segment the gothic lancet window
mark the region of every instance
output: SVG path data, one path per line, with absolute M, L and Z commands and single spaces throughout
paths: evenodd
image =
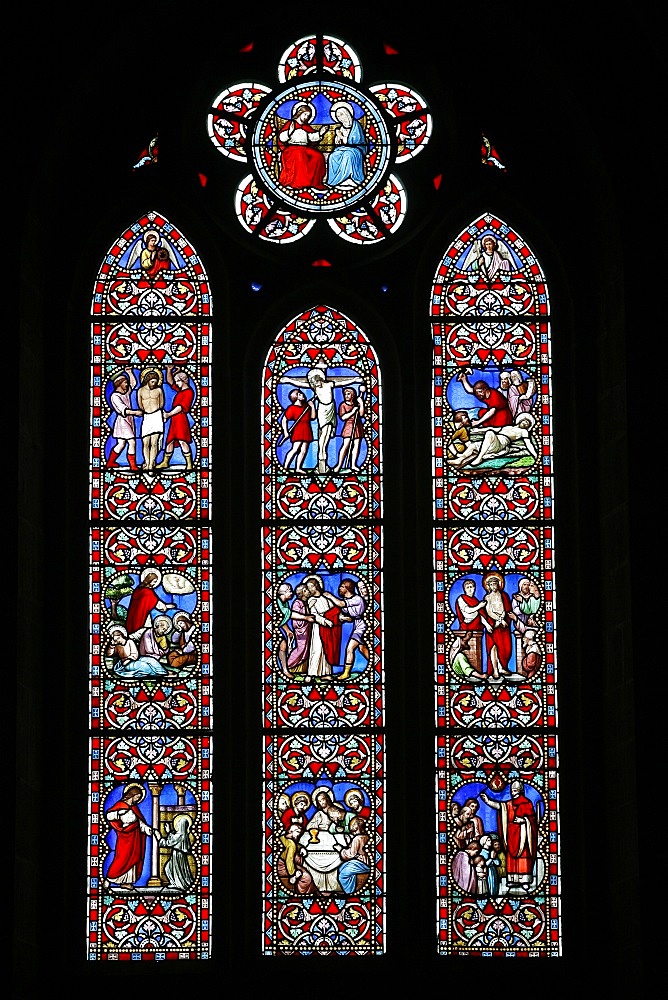
M 430 297 L 433 338 L 433 439 L 437 742 L 439 950 L 443 955 L 558 956 L 561 951 L 554 561 L 554 532 L 549 301 L 543 272 L 532 252 L 517 233 L 496 216 L 487 213 L 476 220 L 450 245 L 437 270 Z
M 211 655 L 210 402 L 211 298 L 206 274 L 194 249 L 167 219 L 152 211 L 133 224 L 112 244 L 96 279 L 92 307 L 90 502 L 90 586 L 91 602 L 88 958 L 118 960 L 208 958 L 209 952 L 211 793 Z
M 381 382 L 375 353 L 367 337 L 347 316 L 327 305 L 317 305 L 300 313 L 278 334 L 268 353 L 262 383 L 262 572 L 264 652 L 264 904 L 263 949 L 265 954 L 383 954 L 385 947 L 385 811 L 382 581 Z

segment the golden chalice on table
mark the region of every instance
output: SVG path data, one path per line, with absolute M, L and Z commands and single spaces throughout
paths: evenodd
M 314 844 L 319 842 L 318 829 L 314 827 L 310 829 L 310 842 L 308 843 Z

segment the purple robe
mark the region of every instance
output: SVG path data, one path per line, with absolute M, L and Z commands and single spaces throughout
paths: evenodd
M 476 874 L 469 855 L 467 852 L 460 850 L 454 855 L 452 863 L 452 869 L 453 877 L 458 886 L 466 892 L 472 893 L 476 893 Z
M 287 662 L 288 668 L 296 666 L 306 659 L 312 623 L 298 618 L 292 619 L 292 625 L 296 644 L 290 653 Z M 308 614 L 308 610 L 302 601 L 297 597 L 292 606 L 292 610 L 302 614 Z

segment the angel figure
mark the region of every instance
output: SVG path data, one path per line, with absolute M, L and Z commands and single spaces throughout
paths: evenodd
M 139 258 L 142 276 L 153 280 L 163 271 L 168 271 L 172 263 L 176 267 L 178 263 L 173 251 L 167 242 L 163 240 L 157 230 L 151 229 L 144 234 L 142 240 L 137 242 L 133 248 L 128 263 L 128 268 L 131 269 Z
M 497 238 L 490 233 L 486 233 L 481 239 L 475 242 L 465 264 L 465 269 L 474 273 L 477 279 L 481 278 L 485 281 L 490 282 L 497 280 L 510 281 L 510 273 L 513 269 L 510 254 Z

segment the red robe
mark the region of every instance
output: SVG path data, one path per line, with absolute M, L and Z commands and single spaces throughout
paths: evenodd
M 502 803 L 498 815 L 498 831 L 503 843 L 507 846 L 506 859 L 506 867 L 508 875 L 531 875 L 532 873 L 537 851 L 537 817 L 531 801 L 523 794 Z M 523 819 L 522 824 L 514 821 L 519 818 Z
M 326 611 L 323 616 L 334 623 L 331 628 L 324 626 L 320 629 L 320 635 L 326 659 L 330 666 L 334 666 L 340 664 L 342 630 L 342 626 L 339 620 L 340 610 L 337 606 Z
M 156 606 L 158 602 L 158 598 L 153 588 L 148 587 L 141 584 L 133 591 L 130 599 L 126 623 L 128 634 L 132 634 L 144 626 L 151 612 Z
M 177 391 L 173 400 L 173 407 L 181 406 L 181 412 L 176 413 L 171 417 L 170 424 L 165 443 L 172 441 L 178 441 L 191 442 L 192 438 L 190 425 L 187 417 L 194 400 L 194 392 L 192 388 L 188 387 L 185 389 Z
M 324 187 L 323 181 L 326 173 L 326 164 L 323 154 L 318 150 L 309 146 L 293 144 L 281 144 L 282 153 L 281 160 L 281 169 L 278 180 L 279 184 L 296 189 L 312 187 L 320 188 Z M 308 125 L 299 125 L 303 130 L 312 133 L 317 131 Z
M 136 804 L 130 808 L 136 817 L 134 821 L 127 826 L 123 826 L 119 819 L 109 818 L 110 825 L 116 832 L 116 842 L 114 858 L 105 876 L 111 881 L 117 879 L 132 869 L 136 868 L 136 877 L 140 876 L 143 867 L 145 844 L 145 837 L 141 831 L 139 820 L 145 821 Z M 109 812 L 113 812 L 120 803 L 110 808 Z
M 308 413 L 310 407 L 306 406 L 302 407 L 292 403 L 285 411 L 285 416 L 288 421 L 294 421 L 289 432 L 290 439 L 294 442 L 311 442 L 313 438 L 310 419 Z
M 499 427 L 508 426 L 513 424 L 513 417 L 509 407 L 508 401 L 504 395 L 498 390 L 494 388 L 490 388 L 490 394 L 486 401 L 486 409 L 479 410 L 478 416 L 483 417 L 488 409 L 494 408 L 496 411 L 489 420 L 484 421 L 483 427 Z
M 170 268 L 170 264 L 168 252 L 163 248 L 159 248 L 150 267 L 146 271 L 146 273 L 149 277 L 154 278 L 163 270 L 167 270 Z
M 479 612 L 471 622 L 465 622 L 459 614 L 458 601 L 460 600 L 469 607 L 473 608 L 481 602 L 477 597 L 468 595 L 463 592 L 455 605 L 458 619 L 459 630 L 482 631 L 483 627 Z
M 281 821 L 286 831 L 289 830 L 290 825 L 298 825 L 304 828 L 306 824 L 306 817 L 305 813 L 297 813 L 291 805 L 284 812 L 281 816 Z
M 500 593 L 506 613 L 506 626 L 502 627 L 497 625 L 493 625 L 493 629 L 491 633 L 485 631 L 485 640 L 488 657 L 488 664 L 492 647 L 496 645 L 498 655 L 501 666 L 507 669 L 512 653 L 512 638 L 511 631 L 507 615 L 512 609 L 512 604 L 510 599 L 505 591 L 500 591 Z M 488 618 L 489 622 L 493 624 L 492 620 Z

